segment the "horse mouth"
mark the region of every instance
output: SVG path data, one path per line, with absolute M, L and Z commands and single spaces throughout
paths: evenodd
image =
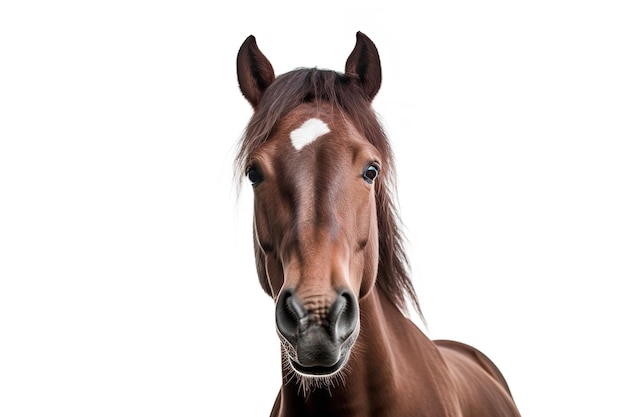
M 340 371 L 348 360 L 349 354 L 347 353 L 343 353 L 340 358 L 334 365 L 328 366 L 305 366 L 299 363 L 295 360 L 289 356 L 289 362 L 292 368 L 299 374 L 304 376 L 319 377 L 328 377 L 333 375 Z

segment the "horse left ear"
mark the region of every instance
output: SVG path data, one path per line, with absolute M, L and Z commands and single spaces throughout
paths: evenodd
M 240 47 L 237 57 L 237 73 L 240 89 L 244 96 L 250 103 L 254 109 L 256 109 L 263 93 L 275 79 L 275 75 L 272 65 L 262 52 L 258 48 L 255 37 L 250 35 Z
M 351 77 L 357 78 L 363 90 L 370 101 L 374 98 L 380 88 L 382 79 L 381 65 L 379 55 L 375 44 L 365 35 L 359 31 L 356 35 L 357 39 L 355 47 L 346 61 L 345 74 Z

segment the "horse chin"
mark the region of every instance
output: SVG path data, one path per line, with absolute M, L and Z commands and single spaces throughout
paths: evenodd
M 328 366 L 307 366 L 300 363 L 291 353 L 295 353 L 295 349 L 290 345 L 283 344 L 283 347 L 289 347 L 285 352 L 289 368 L 296 374 L 301 382 L 307 380 L 311 382 L 313 386 L 319 386 L 334 385 L 333 381 L 338 378 L 343 380 L 343 373 L 350 357 L 351 352 L 355 347 L 355 343 L 359 333 L 359 325 L 350 337 L 341 345 L 340 349 L 339 358 L 335 364 Z

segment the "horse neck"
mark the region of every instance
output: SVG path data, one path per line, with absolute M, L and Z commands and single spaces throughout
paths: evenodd
M 429 368 L 428 361 L 438 354 L 433 352 L 434 346 L 418 328 L 398 310 L 383 292 L 376 287 L 371 293 L 360 301 L 361 317 L 360 334 L 349 360 L 345 374 L 330 389 L 318 388 L 304 395 L 292 377 L 284 374 L 284 381 L 288 381 L 282 388 L 278 401 L 283 403 L 282 410 L 289 411 L 279 415 L 361 415 L 379 415 L 380 410 L 388 409 L 391 404 L 398 403 L 397 398 L 416 394 L 406 390 L 407 385 L 415 388 L 415 383 L 407 384 L 407 378 L 415 378 L 407 368 L 409 362 L 411 368 Z

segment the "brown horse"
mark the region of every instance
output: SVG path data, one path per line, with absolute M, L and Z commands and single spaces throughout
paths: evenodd
M 378 52 L 372 41 L 359 31 L 355 48 L 347 59 L 345 73 L 316 69 L 298 69 L 275 77 L 272 65 L 258 48 L 254 36 L 247 37 L 237 56 L 237 72 L 241 91 L 254 109 L 236 160 L 237 171 L 247 176 L 254 190 L 254 245 L 260 286 L 275 300 L 276 329 L 282 345 L 283 382 L 272 411 L 271 416 L 456 416 L 520 416 L 504 378 L 494 364 L 475 348 L 452 341 L 432 341 L 405 316 L 409 300 L 421 315 L 417 298 L 411 283 L 393 201 L 393 152 L 370 104 L 381 86 L 381 70 Z

